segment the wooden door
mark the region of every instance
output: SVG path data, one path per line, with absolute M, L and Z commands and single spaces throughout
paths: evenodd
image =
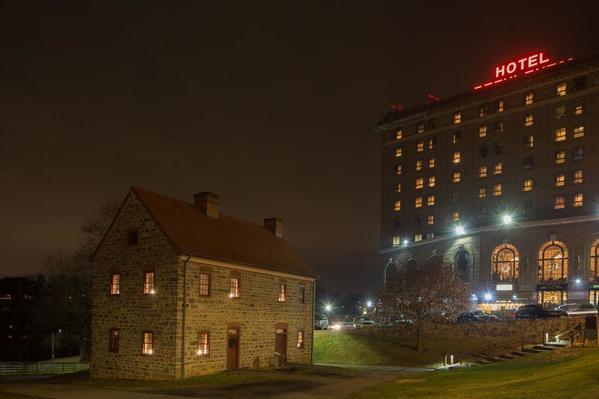
M 275 352 L 281 354 L 281 365 L 286 365 L 286 359 L 287 337 L 287 329 L 283 327 L 277 327 L 276 329 L 275 348 Z
M 227 369 L 237 369 L 239 366 L 239 328 L 233 327 L 228 329 L 227 342 Z

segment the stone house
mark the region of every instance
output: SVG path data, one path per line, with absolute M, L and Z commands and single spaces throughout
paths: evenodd
M 219 212 L 219 196 L 207 192 L 196 194 L 192 204 L 141 189 L 132 188 L 92 257 L 92 333 L 90 375 L 97 378 L 175 379 L 212 373 L 228 369 L 269 367 L 283 362 L 308 363 L 312 362 L 315 273 L 283 238 L 283 224 L 280 218 L 264 219 L 264 225 L 254 224 Z

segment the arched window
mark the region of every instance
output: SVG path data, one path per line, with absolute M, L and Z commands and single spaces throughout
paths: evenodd
M 502 244 L 495 248 L 492 254 L 493 276 L 493 280 L 495 283 L 502 282 L 515 282 L 519 277 L 519 254 L 516 248 L 510 244 Z
M 593 242 L 591 247 L 589 256 L 590 260 L 589 275 L 591 281 L 595 281 L 599 280 L 599 238 Z
M 396 277 L 397 273 L 397 265 L 393 262 L 389 262 L 386 267 L 385 270 L 385 287 L 388 287 L 389 283 Z
M 466 282 L 470 281 L 470 273 L 469 269 L 470 263 L 470 254 L 462 247 L 460 247 L 456 254 L 454 258 L 454 265 L 455 269 L 459 276 L 462 281 Z
M 538 279 L 543 282 L 558 281 L 565 281 L 568 276 L 568 252 L 566 246 L 562 242 L 556 241 L 552 241 L 544 244 L 539 251 L 539 272 Z

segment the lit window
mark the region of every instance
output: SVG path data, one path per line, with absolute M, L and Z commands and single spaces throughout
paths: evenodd
M 562 187 L 564 186 L 566 181 L 565 176 L 565 174 L 561 173 L 555 175 L 555 187 Z
M 396 183 L 395 187 L 395 191 L 396 193 L 400 193 L 401 191 L 401 183 L 397 182 L 399 183 Z
M 199 278 L 199 295 L 204 296 L 209 296 L 210 294 L 210 274 L 206 273 L 200 273 Z
M 561 119 L 565 117 L 566 115 L 566 105 L 560 105 L 555 108 L 555 118 L 557 119 Z
M 279 283 L 278 302 L 285 302 L 287 298 L 287 287 L 286 282 L 281 282 Z
M 396 168 L 396 175 L 401 175 L 402 173 L 402 165 L 397 165 Z
M 477 197 L 481 199 L 486 198 L 486 187 L 482 186 L 484 187 L 479 187 L 478 195 L 479 196 Z
M 579 102 L 575 104 L 575 109 L 574 111 L 575 115 L 582 115 L 584 112 L 584 102 Z
M 120 293 L 120 273 L 113 273 L 112 275 L 111 273 L 110 288 L 110 295 L 119 295 Z
M 109 349 L 108 347 L 109 352 L 114 353 L 118 353 L 119 351 L 119 329 L 113 328 L 112 327 L 109 331 Z
M 452 183 L 457 183 L 461 181 L 461 172 L 453 172 L 452 175 Z
M 435 187 L 436 181 L 435 176 L 430 176 L 428 179 L 428 187 Z
M 421 208 L 423 205 L 423 198 L 421 197 L 416 197 L 415 200 L 415 208 Z
M 401 140 L 403 137 L 403 129 L 402 131 L 401 129 L 396 132 L 396 140 Z
M 397 158 L 402 157 L 402 149 L 401 147 L 397 147 L 395 150 L 395 157 Z
M 534 92 L 530 92 L 525 95 L 525 105 L 529 105 L 533 104 L 534 100 Z
M 400 200 L 396 200 L 394 203 L 394 211 L 400 211 L 401 209 L 401 202 Z
M 555 152 L 554 161 L 555 164 L 557 165 L 564 164 L 566 161 L 566 154 L 565 150 L 560 150 Z
M 565 200 L 564 196 L 556 196 L 554 199 L 554 209 L 564 209 L 565 207 Z
M 495 184 L 493 188 L 493 194 L 494 196 L 498 196 L 502 195 L 502 184 L 498 183 L 499 184 Z
M 579 207 L 583 206 L 583 202 L 584 202 L 582 193 L 578 193 L 574 195 L 574 198 L 572 206 L 575 207 Z
M 455 211 L 453 211 L 451 215 L 452 222 L 454 222 L 454 223 L 459 221 L 459 212 Z
M 534 125 L 534 115 L 532 114 L 528 114 L 527 116 L 526 114 L 524 121 L 524 125 L 525 127 L 529 127 Z
M 559 96 L 563 96 L 567 94 L 567 83 L 563 82 L 561 83 L 559 83 L 556 87 L 556 95 Z
M 452 139 L 452 144 L 459 144 L 461 140 L 461 132 L 457 131 L 459 132 L 453 132 L 452 134 L 451 141 Z
M 420 241 L 424 238 L 423 237 L 422 233 L 418 233 L 414 235 L 414 239 L 415 243 L 416 241 Z
M 392 246 L 395 247 L 399 246 L 401 242 L 400 236 L 393 236 L 392 241 Z
M 481 125 L 483 126 L 479 126 L 479 137 L 482 138 L 487 136 L 487 125 Z
M 503 112 L 504 110 L 504 100 L 498 100 L 497 103 L 497 112 Z
M 555 130 L 554 139 L 555 142 L 559 142 L 567 140 L 566 139 L 566 128 L 559 128 Z
M 434 215 L 428 215 L 427 218 L 427 225 L 433 225 L 434 223 Z
M 460 124 L 462 120 L 462 113 L 460 112 L 455 112 L 453 116 L 453 124 Z
M 198 337 L 198 345 L 197 354 L 201 356 L 205 356 L 209 354 L 209 333 L 207 332 L 199 332 Z
M 502 173 L 502 164 L 500 161 L 499 163 L 495 163 L 494 166 L 493 175 L 501 175 Z
M 428 141 L 428 149 L 431 150 L 435 148 L 436 142 L 436 138 L 429 138 Z
M 455 164 L 459 164 L 461 161 L 461 152 L 459 151 L 457 151 L 453 153 L 452 158 L 452 163 Z
M 417 126 L 417 133 L 419 134 L 424 133 L 425 129 L 425 127 L 424 123 L 419 123 Z
M 427 206 L 434 206 L 435 204 L 435 196 L 433 195 L 429 195 L 427 198 Z
M 575 184 L 579 184 L 583 183 L 583 170 L 576 170 L 574 173 L 573 181 Z
M 584 158 L 584 148 L 582 147 L 577 147 L 572 149 L 572 159 L 576 161 L 581 160 Z
M 488 176 L 488 169 L 486 165 L 484 165 L 479 167 L 478 177 L 480 178 L 484 178 Z
M 424 151 L 424 141 L 419 141 L 417 144 L 417 152 L 421 152 Z
M 154 294 L 155 292 L 154 279 L 155 275 L 153 271 L 149 271 L 144 273 L 144 278 L 143 293 L 146 294 Z
M 523 144 L 524 148 L 533 148 L 534 146 L 534 136 L 532 135 L 526 135 L 528 136 L 523 136 Z
M 421 171 L 423 168 L 423 161 L 421 160 L 417 160 L 416 163 L 416 171 Z
M 417 178 L 415 184 L 415 188 L 418 189 L 422 189 L 424 186 L 424 178 Z
M 532 191 L 533 187 L 533 180 L 530 178 L 528 178 L 523 180 L 523 191 L 525 192 Z
M 298 349 L 303 349 L 304 347 L 304 331 L 300 330 L 298 330 L 297 333 L 297 343 L 296 345 Z
M 582 126 L 578 126 L 574 127 L 573 132 L 573 138 L 579 138 L 584 137 L 584 126 L 580 125 Z
M 147 355 L 152 355 L 153 353 L 153 333 L 150 331 L 144 331 L 142 334 L 142 354 Z
M 240 296 L 240 281 L 239 277 L 230 276 L 230 290 L 229 297 L 232 298 L 239 298 Z
M 435 168 L 435 158 L 429 158 L 428 162 L 428 166 L 430 170 L 431 169 Z

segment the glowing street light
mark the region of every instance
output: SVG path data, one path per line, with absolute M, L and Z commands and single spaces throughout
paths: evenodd
M 575 283 L 577 284 L 581 284 L 581 279 L 580 278 L 576 278 Z
M 369 308 L 373 306 L 373 304 L 371 300 L 368 300 L 366 304 L 367 307 Z
M 408 239 L 404 239 L 403 241 L 403 245 L 406 246 L 409 244 L 409 240 Z
M 461 235 L 465 234 L 465 228 L 463 226 L 459 225 L 455 227 L 455 231 L 456 235 Z
M 502 222 L 504 225 L 508 225 L 512 224 L 513 220 L 512 216 L 508 214 L 504 214 L 502 217 Z
M 493 299 L 493 295 L 492 294 L 487 292 L 488 293 L 485 293 L 483 297 L 485 301 L 491 301 Z
M 332 309 L 332 305 L 328 304 L 326 304 L 325 307 L 325 312 L 330 312 Z

